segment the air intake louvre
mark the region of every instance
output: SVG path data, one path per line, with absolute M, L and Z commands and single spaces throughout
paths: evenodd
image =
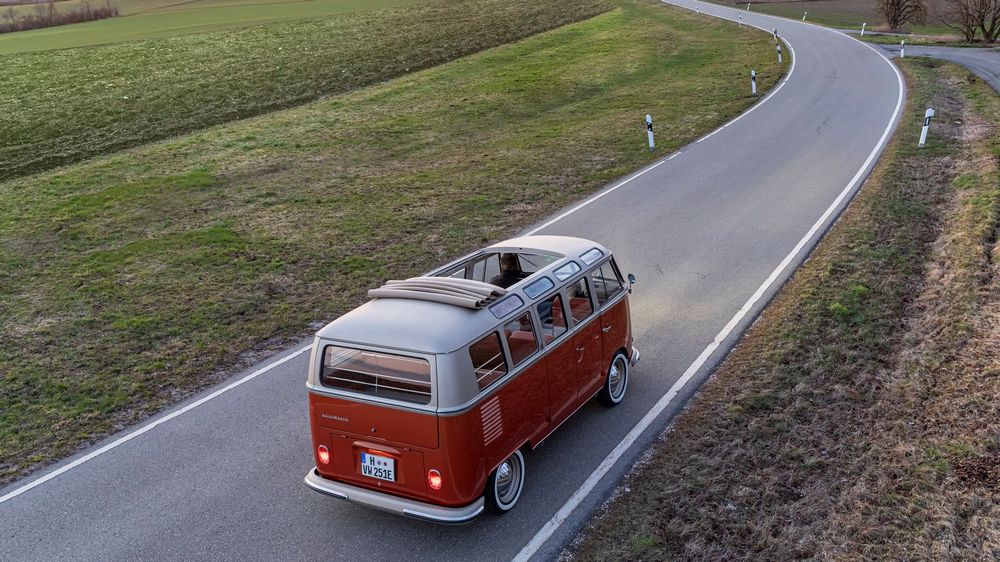
M 483 282 L 465 279 L 434 277 L 416 277 L 405 280 L 390 280 L 383 287 L 370 290 L 367 295 L 371 298 L 402 298 L 431 301 L 474 309 L 479 309 L 508 293 L 505 289 Z
M 488 445 L 499 437 L 503 433 L 502 418 L 499 399 L 499 396 L 495 396 L 481 406 L 481 414 L 483 431 L 484 445 Z

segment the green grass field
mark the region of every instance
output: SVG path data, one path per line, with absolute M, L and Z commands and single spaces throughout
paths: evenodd
M 0 84 L 0 160 L 0 180 L 32 172 L 218 124 L 292 106 L 424 68 L 599 13 L 609 7 L 601 0 L 441 0 L 428 4 L 211 33 L 77 49 L 4 56 L 5 79 Z
M 366 290 L 386 279 L 413 275 L 489 241 L 500 239 L 718 126 L 752 104 L 745 77 L 754 67 L 765 90 L 785 71 L 775 63 L 770 35 L 646 0 L 620 0 L 616 11 L 362 90 L 0 184 L 0 335 L 0 481 L 8 480 L 214 382 L 233 369 L 242 353 L 272 338 L 299 337 L 363 301 Z M 649 112 L 657 120 L 658 152 L 648 153 L 643 118 Z M 563 1 L 549 9 L 569 9 Z
M 110 0 L 123 15 L 110 19 L 15 33 L 0 34 L 0 55 L 80 47 L 167 37 L 235 28 L 274 22 L 328 16 L 400 6 L 414 5 L 427 0 L 198 0 L 191 2 L 172 0 Z M 59 11 L 78 10 L 83 4 L 83 0 L 70 0 L 56 4 Z M 18 16 L 33 13 L 36 6 L 21 6 L 13 9 Z M 7 8 L 2 8 L 0 14 L 7 14 Z M 92 5 L 104 0 L 91 0 Z

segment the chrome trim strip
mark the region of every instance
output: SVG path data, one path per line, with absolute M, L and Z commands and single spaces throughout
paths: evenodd
M 305 485 L 314 490 L 327 495 L 369 507 L 429 522 L 443 524 L 458 524 L 467 523 L 482 513 L 485 507 L 484 497 L 480 497 L 474 502 L 464 507 L 450 508 L 398 497 L 331 480 L 320 476 L 314 467 L 304 478 Z

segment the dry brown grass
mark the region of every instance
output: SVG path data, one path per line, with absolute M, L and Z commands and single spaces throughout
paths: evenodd
M 627 480 L 627 492 L 611 502 L 564 557 L 588 560 L 778 560 L 805 559 L 1000 560 L 1000 509 L 997 483 L 1000 449 L 1000 283 L 997 238 L 999 199 L 997 160 L 1000 153 L 1000 99 L 981 82 L 959 68 L 929 61 L 906 61 L 912 98 L 896 139 L 852 206 L 684 413 L 654 447 L 648 463 Z M 921 111 L 931 105 L 939 111 L 927 149 L 915 149 Z

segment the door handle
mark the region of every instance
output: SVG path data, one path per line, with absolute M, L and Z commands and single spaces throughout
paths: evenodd
M 609 325 L 607 326 L 602 328 L 602 331 L 603 333 L 607 333 L 611 330 L 613 326 Z

